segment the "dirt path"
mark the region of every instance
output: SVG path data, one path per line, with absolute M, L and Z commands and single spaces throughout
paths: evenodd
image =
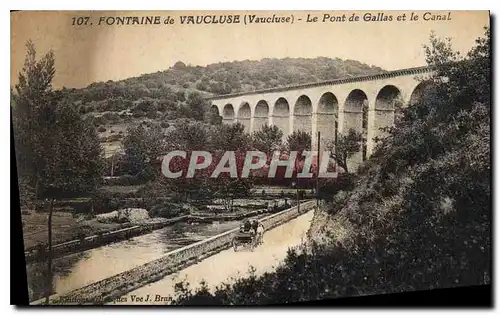
M 136 304 L 140 305 L 151 304 L 168 304 L 168 296 L 174 293 L 173 285 L 185 278 L 192 288 L 197 287 L 203 279 L 211 289 L 223 282 L 227 282 L 231 278 L 238 278 L 246 275 L 251 265 L 256 269 L 255 274 L 260 275 L 267 271 L 271 271 L 286 257 L 287 249 L 301 244 L 303 238 L 305 238 L 313 216 L 314 210 L 309 212 L 264 234 L 264 243 L 258 247 L 253 252 L 244 249 L 234 252 L 232 248 L 221 252 L 216 255 L 209 257 L 197 264 L 188 267 L 174 274 L 167 276 L 161 280 L 142 287 L 124 296 L 118 301 L 110 303 L 115 305 L 122 304 Z M 142 302 L 137 300 L 142 298 Z

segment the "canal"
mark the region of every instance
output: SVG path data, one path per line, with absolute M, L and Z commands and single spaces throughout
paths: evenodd
M 235 228 L 239 226 L 240 221 L 219 222 L 192 224 L 185 222 L 180 222 L 154 231 L 150 233 L 100 247 L 77 253 L 57 258 L 53 262 L 52 294 L 62 294 L 92 283 L 102 280 L 159 258 L 168 252 L 176 249 Z M 35 262 L 27 265 L 27 276 L 30 301 L 36 300 L 44 297 L 45 285 L 46 263 Z M 255 218 L 266 216 L 262 214 Z

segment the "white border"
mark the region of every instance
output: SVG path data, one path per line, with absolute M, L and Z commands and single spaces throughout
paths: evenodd
M 27 10 L 187 10 L 217 10 L 221 9 L 234 10 L 377 10 L 491 10 L 492 14 L 498 13 L 499 1 L 476 0 L 472 1 L 443 1 L 429 0 L 407 1 L 368 0 L 346 1 L 287 0 L 280 3 L 267 0 L 235 1 L 218 1 L 194 0 L 172 1 L 136 1 L 132 2 L 116 1 L 106 3 L 102 0 L 86 0 L 79 3 L 68 1 L 28 1 L 19 0 L 12 2 L 2 1 L 2 6 L 8 3 L 8 7 L 3 9 L 1 18 L 3 43 L 1 51 L 4 64 L 10 64 L 10 14 L 6 9 Z M 0 140 L 1 148 L 10 148 L 10 120 L 8 123 L 10 98 L 10 71 L 3 71 L 1 88 L 3 104 L 0 108 L 2 112 L 0 116 L 4 123 L 1 123 Z M 2 307 L 1 314 L 10 313 L 16 310 L 10 303 L 10 281 L 3 280 L 2 285 Z M 10 181 L 6 171 L 2 178 L 0 190 L 5 212 L 10 208 Z M 10 220 L 6 220 L 5 215 L 1 221 L 4 226 L 0 229 L 4 240 L 10 240 L 9 229 Z M 0 156 L 0 162 L 4 170 L 10 170 L 10 157 L 5 153 Z M 4 255 L 4 259 L 0 259 L 5 280 L 10 270 L 10 262 Z M 161 309 L 155 309 L 170 312 L 179 310 L 183 313 L 189 313 L 200 310 L 205 312 L 209 309 Z M 260 312 L 267 313 L 279 311 L 293 311 L 293 309 L 259 309 Z M 70 314 L 76 310 L 70 309 L 58 309 L 58 314 Z M 2 253 L 9 253 L 11 245 L 4 241 Z M 437 314 L 438 310 L 421 310 L 416 313 Z M 346 310 L 338 309 L 332 310 L 324 309 L 320 311 L 336 312 L 343 314 Z M 495 134 L 494 148 L 499 146 L 499 135 Z M 496 109 L 494 113 L 494 121 L 498 121 L 500 110 Z M 398 309 L 393 310 L 377 310 L 374 312 L 402 312 Z M 106 308 L 107 311 L 115 312 L 123 309 Z M 494 226 L 498 226 L 498 213 L 495 217 Z M 443 312 L 448 313 L 460 312 L 459 310 L 449 310 Z M 493 240 L 496 253 L 498 249 L 498 244 Z M 494 290 L 496 301 L 499 294 L 498 290 Z M 55 312 L 51 309 L 43 309 L 42 312 Z M 498 82 L 494 83 L 493 91 L 497 90 Z M 494 274 L 496 283 L 498 273 L 496 268 Z M 79 309 L 78 312 L 89 312 L 85 309 Z M 354 313 L 361 313 L 361 310 L 353 310 Z M 296 308 L 302 313 L 305 309 Z M 210 312 L 217 312 L 221 309 L 215 309 Z M 496 33 L 492 41 L 496 42 Z M 499 54 L 495 51 L 494 59 Z M 25 311 L 23 312 L 35 312 L 36 310 Z M 129 308 L 129 312 L 137 311 Z M 143 308 L 138 312 L 144 312 Z M 233 312 L 238 310 L 229 310 Z

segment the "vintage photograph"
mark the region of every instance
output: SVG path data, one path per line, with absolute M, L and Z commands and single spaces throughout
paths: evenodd
M 29 305 L 272 305 L 430 290 L 492 285 L 491 211 L 491 82 L 490 11 L 19 11 L 11 13 L 11 121 L 19 203 L 12 203 L 11 220 L 21 220 L 25 262 L 11 268 L 25 268 Z

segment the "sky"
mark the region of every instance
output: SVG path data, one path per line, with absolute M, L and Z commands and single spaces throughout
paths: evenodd
M 431 30 L 440 38 L 451 37 L 455 49 L 465 54 L 474 44 L 475 39 L 484 34 L 483 26 L 489 26 L 489 11 L 432 11 L 432 15 L 446 15 L 450 12 L 451 20 L 439 21 L 422 21 L 424 11 L 413 11 L 420 19 L 416 21 L 408 21 L 412 11 L 193 11 L 126 11 L 122 12 L 88 11 L 23 11 L 11 13 L 11 85 L 17 84 L 18 73 L 22 70 L 26 51 L 25 44 L 30 38 L 34 43 L 39 57 L 52 48 L 56 57 L 56 73 L 53 83 L 54 88 L 69 87 L 81 88 L 95 82 L 123 79 L 149 73 L 166 70 L 179 60 L 187 64 L 202 66 L 213 63 L 240 60 L 259 60 L 263 58 L 306 58 L 325 57 L 355 60 L 389 70 L 416 67 L 426 65 L 423 45 L 428 43 Z M 179 16 L 184 15 L 215 15 L 236 15 L 255 14 L 259 16 L 294 16 L 294 24 L 233 24 L 181 25 Z M 172 25 L 151 25 L 117 26 L 97 25 L 100 17 L 110 17 L 115 16 L 160 16 L 162 21 L 169 16 L 176 22 Z M 360 17 L 360 22 L 321 22 L 324 14 L 335 16 L 346 14 L 347 18 L 354 13 Z M 382 12 L 386 16 L 393 15 L 393 21 L 363 21 L 363 14 L 370 13 L 375 16 Z M 72 17 L 89 16 L 93 26 L 72 26 Z M 306 22 L 308 16 L 318 16 L 318 22 Z M 406 13 L 406 21 L 397 21 L 396 17 Z

